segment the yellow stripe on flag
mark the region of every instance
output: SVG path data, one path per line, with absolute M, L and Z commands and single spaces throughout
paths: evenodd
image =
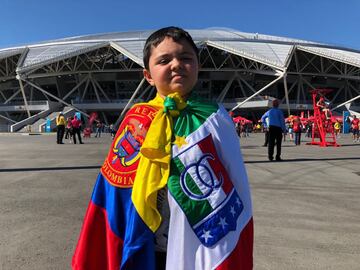
M 157 209 L 157 192 L 166 186 L 170 171 L 171 147 L 173 136 L 173 118 L 179 115 L 181 110 L 185 108 L 187 104 L 178 93 L 174 93 L 167 96 L 165 100 L 158 95 L 147 104 L 159 109 L 150 126 L 143 144 L 140 150 L 141 155 L 133 187 L 132 196 L 133 203 L 139 215 L 151 230 L 155 232 L 161 224 L 161 216 Z

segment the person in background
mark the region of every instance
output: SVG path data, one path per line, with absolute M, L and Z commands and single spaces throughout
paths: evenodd
M 239 121 L 235 123 L 235 127 L 237 135 L 240 137 L 241 135 L 241 125 L 240 121 Z
M 246 137 L 245 128 L 246 128 L 245 125 L 245 121 L 241 120 L 240 123 L 240 136 L 238 137 Z
M 279 106 L 279 102 L 276 98 L 272 103 L 273 107 L 265 113 L 265 117 L 267 116 L 269 119 L 269 134 L 268 153 L 268 157 L 269 161 L 274 161 L 274 156 L 273 158 L 275 143 L 277 148 L 276 157 L 276 161 L 282 161 L 281 155 L 282 135 L 282 134 L 286 132 L 285 121 L 283 113 L 278 107 Z
M 78 119 L 76 115 L 75 115 L 72 121 L 71 121 L 73 129 L 73 140 L 75 145 L 76 143 L 76 134 L 78 137 L 80 145 L 81 144 L 83 144 L 81 137 L 81 125 L 82 123 L 80 119 Z
M 262 116 L 261 120 L 263 125 L 263 130 L 265 134 L 265 140 L 263 146 L 263 147 L 267 147 L 268 146 L 269 136 L 269 119 L 267 114 L 266 113 Z
M 102 131 L 103 125 L 101 121 L 97 121 L 96 124 L 96 131 L 95 138 L 99 137 L 99 138 L 101 137 L 101 133 Z
M 289 134 L 289 139 L 291 142 L 294 138 L 293 124 L 293 120 L 291 117 L 288 121 L 288 126 L 287 130 Z
M 340 138 L 340 134 L 341 124 L 337 118 L 335 124 L 334 122 L 334 126 L 335 136 L 338 138 Z
M 311 138 L 312 136 L 312 121 L 308 120 L 306 124 L 306 137 Z
M 114 125 L 115 124 L 110 124 L 110 126 L 109 127 L 112 139 L 114 139 L 115 135 L 116 135 L 116 131 Z
M 359 142 L 359 120 L 354 114 L 353 119 L 351 122 L 351 126 L 353 135 L 353 142 Z
M 319 107 L 322 113 L 322 117 L 325 121 L 326 120 L 330 119 L 329 106 L 327 102 L 326 102 L 324 97 L 322 96 L 321 95 L 318 101 L 317 100 L 316 106 Z
M 286 131 L 283 135 L 283 140 L 285 143 L 286 139 L 286 135 L 288 134 L 289 130 L 289 121 L 286 121 L 285 123 Z
M 65 139 L 69 139 L 70 143 L 72 143 L 73 131 L 72 124 L 71 120 L 72 122 L 72 117 L 68 117 L 66 121 L 67 121 L 65 136 Z
M 244 120 L 243 123 L 243 132 L 244 136 L 242 137 L 249 137 L 249 123 Z
M 295 145 L 300 145 L 301 139 L 302 125 L 300 120 L 299 117 L 295 117 L 293 120 L 293 131 L 295 135 L 295 140 L 294 138 Z
M 57 144 L 64 144 L 63 141 L 63 137 L 64 137 L 66 121 L 64 116 L 62 112 L 61 111 L 57 117 L 56 117 L 57 135 Z

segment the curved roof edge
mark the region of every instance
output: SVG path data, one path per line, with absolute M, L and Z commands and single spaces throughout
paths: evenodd
M 290 57 L 293 53 L 297 49 L 342 62 L 358 67 L 360 67 L 360 50 L 356 50 L 296 39 L 285 38 L 267 35 L 242 32 L 233 29 L 225 28 L 209 28 L 205 29 L 186 29 L 192 36 L 196 44 L 205 44 L 216 48 L 266 65 L 276 70 L 286 70 Z M 109 45 L 132 60 L 136 63 L 142 66 L 142 49 L 147 38 L 152 32 L 152 30 L 123 32 L 98 34 L 65 38 L 52 41 L 46 41 L 27 46 L 3 49 L 0 49 L 0 60 L 7 57 L 17 54 L 21 55 L 16 71 L 18 73 L 29 73 L 42 66 L 67 58 L 88 52 L 104 46 Z
M 234 29 L 222 27 L 208 27 L 210 28 L 198 29 L 186 29 L 192 36 L 195 41 L 218 40 L 235 40 L 251 42 L 258 42 L 275 43 L 297 45 L 310 45 L 335 49 L 339 49 L 349 51 L 360 53 L 360 50 L 341 46 L 304 40 L 264 34 L 244 32 Z M 89 43 L 95 43 L 123 41 L 131 41 L 144 40 L 155 30 L 135 30 L 137 31 L 116 32 L 82 35 L 33 43 L 17 46 L 0 48 L 0 54 L 4 51 L 8 50 L 21 49 L 27 47 L 31 48 L 43 46 L 47 46 L 68 44 Z

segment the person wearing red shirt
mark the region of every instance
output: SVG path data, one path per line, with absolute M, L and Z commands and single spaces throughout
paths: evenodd
M 80 135 L 81 129 L 81 125 L 82 123 L 80 119 L 78 119 L 76 115 L 75 115 L 72 121 L 71 121 L 73 129 L 73 140 L 75 145 L 76 143 L 76 134 L 77 134 L 79 141 L 80 144 L 84 144 L 83 143 L 81 139 L 81 133 Z
M 352 131 L 353 135 L 353 141 L 355 142 L 359 142 L 359 119 L 355 116 L 353 116 L 353 120 L 351 122 Z
M 325 101 L 325 98 L 322 96 L 321 95 L 317 103 L 316 104 L 317 107 L 319 107 L 322 113 L 322 118 L 323 118 L 327 120 L 331 118 L 330 117 L 328 105 Z
M 302 125 L 300 120 L 299 117 L 295 117 L 293 121 L 293 130 L 295 134 L 295 145 L 300 145 L 301 141 L 301 135 L 302 129 Z

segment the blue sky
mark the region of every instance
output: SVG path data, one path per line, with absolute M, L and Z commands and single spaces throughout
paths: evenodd
M 118 0 L 0 0 L 0 48 L 22 45 L 36 42 L 80 35 L 123 31 L 155 29 L 165 26 L 174 25 L 186 28 L 228 27 L 241 31 L 296 38 L 338 45 L 360 50 L 360 0 L 336 0 L 210 0 L 206 1 L 194 0 L 169 1 Z

